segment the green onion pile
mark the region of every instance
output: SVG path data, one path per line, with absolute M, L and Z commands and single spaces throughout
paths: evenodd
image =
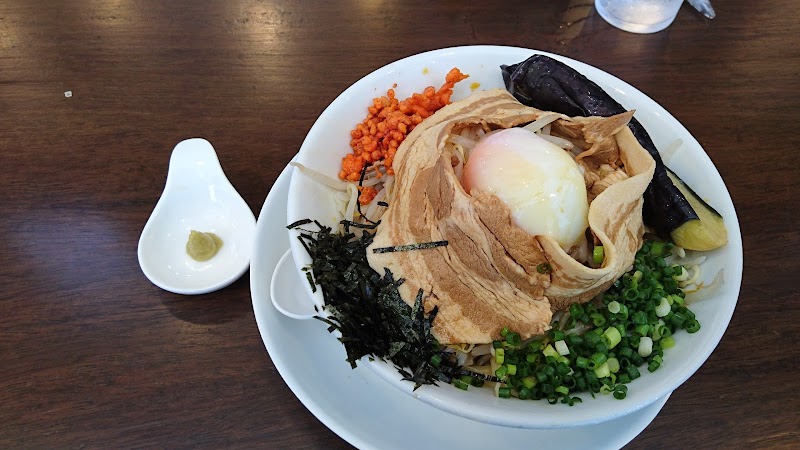
M 503 340 L 493 341 L 495 376 L 502 381 L 496 391 L 499 397 L 508 398 L 513 396 L 523 399 L 546 400 L 553 405 L 559 402 L 571 405 L 582 400 L 574 395 L 582 392 L 611 394 L 617 399 L 624 399 L 627 394 L 627 384 L 642 375 L 640 369 L 655 372 L 663 363 L 664 351 L 674 346 L 674 334 L 682 329 L 692 334 L 701 328 L 692 311 L 687 308 L 684 301 L 685 295 L 674 278 L 682 273 L 682 266 L 668 266 L 665 259 L 670 253 L 673 244 L 648 240 L 637 253 L 632 270 L 619 279 L 603 294 L 599 302 L 571 305 L 568 314 L 561 317 L 561 323 L 554 322 L 552 328 L 544 337 L 523 343 L 518 333 L 505 329 L 501 333 Z M 483 385 L 483 380 L 466 376 L 452 380 L 455 386 L 465 390 L 470 385 Z M 603 250 L 595 250 L 596 256 Z

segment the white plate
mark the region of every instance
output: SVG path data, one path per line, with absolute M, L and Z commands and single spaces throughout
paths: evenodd
M 636 109 L 635 115 L 647 130 L 657 147 L 663 150 L 679 138 L 684 144 L 669 158 L 669 166 L 685 180 L 702 197 L 723 215 L 729 234 L 729 243 L 723 248 L 707 253 L 708 258 L 703 267 L 705 281 L 710 282 L 717 271 L 724 268 L 725 283 L 715 295 L 691 305 L 702 327 L 696 334 L 678 333 L 675 347 L 667 352 L 663 365 L 657 372 L 647 373 L 630 383 L 627 398 L 621 402 L 608 395 L 592 398 L 582 394 L 583 403 L 577 407 L 550 405 L 545 402 L 510 402 L 498 400 L 489 389 L 471 389 L 466 392 L 449 385 L 426 386 L 412 392 L 413 383 L 403 381 L 391 364 L 380 361 L 364 362 L 386 381 L 418 399 L 455 414 L 486 422 L 515 427 L 540 428 L 568 427 L 591 424 L 623 416 L 646 406 L 676 389 L 702 365 L 717 345 L 729 323 L 738 298 L 742 271 L 742 250 L 740 230 L 732 201 L 723 181 L 707 154 L 686 128 L 657 103 L 629 84 L 601 70 L 571 59 L 530 49 L 493 46 L 472 46 L 442 49 L 415 55 L 387 65 L 358 80 L 329 105 L 310 130 L 297 157 L 299 163 L 332 177 L 337 177 L 342 158 L 349 150 L 349 130 L 364 118 L 365 108 L 373 97 L 383 95 L 395 82 L 397 98 L 404 98 L 428 85 L 440 86 L 450 68 L 457 67 L 470 77 L 456 85 L 452 98 L 456 100 L 468 97 L 474 83 L 479 83 L 479 89 L 504 88 L 499 65 L 521 62 L 536 53 L 548 55 L 569 65 L 599 85 L 628 109 Z M 286 224 L 309 217 L 335 227 L 338 221 L 329 188 L 296 171 L 290 182 Z M 310 259 L 297 239 L 291 238 L 293 257 L 299 269 L 310 263 Z M 321 290 L 317 290 L 316 303 L 321 304 Z
M 474 421 L 444 412 L 402 393 L 365 368 L 350 369 L 343 347 L 327 333 L 325 324 L 316 320 L 300 321 L 286 317 L 275 309 L 269 297 L 270 281 L 275 266 L 289 245 L 285 227 L 286 201 L 291 168 L 286 168 L 275 183 L 264 204 L 257 222 L 256 239 L 251 263 L 250 280 L 254 312 L 263 341 L 276 368 L 294 394 L 321 422 L 349 443 L 363 449 L 453 448 L 470 449 L 504 448 L 615 449 L 626 445 L 649 424 L 667 401 L 669 394 L 635 413 L 604 423 L 565 430 L 559 429 L 544 430 L 508 428 Z

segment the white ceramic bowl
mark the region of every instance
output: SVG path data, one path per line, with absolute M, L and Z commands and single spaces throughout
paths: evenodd
M 676 346 L 665 353 L 664 363 L 658 371 L 649 374 L 645 369 L 642 377 L 630 383 L 627 398 L 618 401 L 609 395 L 580 395 L 584 401 L 572 407 L 561 404 L 551 405 L 544 401 L 526 401 L 496 398 L 492 390 L 472 388 L 465 392 L 449 385 L 424 386 L 413 392 L 411 383 L 404 381 L 390 363 L 362 361 L 387 381 L 408 394 L 445 411 L 483 422 L 512 427 L 535 428 L 563 428 L 603 422 L 637 411 L 676 389 L 700 367 L 718 344 L 733 314 L 741 285 L 742 253 L 740 229 L 730 196 L 717 170 L 700 145 L 678 121 L 654 101 L 630 85 L 594 67 L 566 58 L 530 49 L 490 46 L 471 46 L 437 50 L 405 58 L 381 68 L 359 80 L 337 97 L 321 115 L 309 132 L 299 152 L 298 162 L 331 177 L 337 177 L 342 157 L 349 152 L 349 131 L 362 120 L 373 97 L 382 95 L 396 82 L 397 98 L 403 98 L 430 85 L 440 87 L 448 70 L 456 66 L 471 77 L 455 86 L 453 101 L 469 96 L 473 83 L 480 83 L 479 89 L 504 87 L 499 65 L 519 63 L 535 53 L 544 54 L 563 61 L 601 86 L 628 109 L 636 109 L 636 117 L 645 126 L 657 147 L 663 149 L 677 139 L 682 139 L 683 145 L 669 160 L 669 166 L 724 216 L 730 242 L 723 248 L 709 253 L 703 269 L 708 282 L 719 269 L 724 269 L 724 285 L 715 295 L 691 305 L 703 327 L 695 334 L 680 333 L 675 336 Z M 333 227 L 338 221 L 338 214 L 330 200 L 331 190 L 295 170 L 290 183 L 287 210 L 287 223 L 311 217 Z M 296 238 L 290 237 L 291 247 L 298 270 L 310 263 L 310 259 Z M 322 304 L 321 293 L 312 294 L 308 292 L 317 304 Z

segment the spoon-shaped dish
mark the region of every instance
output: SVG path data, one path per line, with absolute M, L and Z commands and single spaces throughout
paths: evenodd
M 272 277 L 270 287 L 270 296 L 273 304 L 278 311 L 287 316 L 295 319 L 304 320 L 313 318 L 317 314 L 313 302 L 308 296 L 307 292 L 303 284 L 304 280 L 299 277 L 292 255 L 291 250 L 287 250 L 277 264 Z
M 154 285 L 171 292 L 190 295 L 207 293 L 223 288 L 239 278 L 248 269 L 255 235 L 255 218 L 250 208 L 225 176 L 213 147 L 207 140 L 197 138 L 182 141 L 176 145 L 171 155 L 165 188 L 142 232 L 138 245 L 138 260 L 143 273 Z M 191 230 L 214 233 L 222 239 L 223 245 L 217 254 L 209 260 L 201 262 L 193 259 L 186 253 L 186 243 Z

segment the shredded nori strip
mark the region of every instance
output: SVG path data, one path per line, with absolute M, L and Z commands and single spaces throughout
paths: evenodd
M 387 207 L 389 206 L 387 202 L 383 201 L 379 201 L 376 203 L 380 206 Z
M 504 381 L 495 376 L 485 374 L 463 369 L 457 369 L 453 372 L 455 376 L 467 375 L 468 376 L 486 381 L 493 382 L 500 382 Z
M 349 233 L 349 228 L 351 227 L 356 228 L 367 229 L 371 230 L 376 228 L 380 223 L 380 221 L 369 224 L 365 224 L 348 220 L 342 220 L 339 224 L 343 225 L 346 233 Z
M 377 223 L 371 220 L 364 215 L 361 209 L 361 202 L 357 199 L 356 203 L 357 211 L 362 218 L 373 225 L 377 226 Z M 363 183 L 367 169 L 367 165 L 365 164 L 361 172 L 358 186 L 359 188 L 359 192 L 361 192 L 361 188 L 363 188 Z
M 298 236 L 312 258 L 311 273 L 322 292 L 328 317 L 315 317 L 328 324 L 329 333 L 337 329 L 341 334 L 340 340 L 345 348 L 349 364 L 355 369 L 358 360 L 365 356 L 389 360 L 394 364 L 404 379 L 415 383 L 414 389 L 424 384 L 436 385 L 438 381 L 450 382 L 455 375 L 458 368 L 451 353 L 446 353 L 430 332 L 438 310 L 435 306 L 427 315 L 424 306 L 425 294 L 421 289 L 417 294 L 413 308 L 403 301 L 397 289 L 405 280 L 395 278 L 387 268 L 382 275 L 372 269 L 367 260 L 366 249 L 372 243 L 373 235 L 363 229 L 360 237 L 348 232 L 334 233 L 331 228 L 315 222 L 319 230 L 315 232 L 305 231 Z M 433 355 L 440 355 L 443 359 L 437 367 L 430 363 Z
M 448 246 L 448 241 L 444 240 L 440 241 L 436 241 L 423 243 L 400 245 L 401 246 L 383 247 L 373 249 L 373 253 L 386 253 L 402 251 L 416 250 L 427 249 L 444 246 Z
M 308 219 L 301 219 L 287 226 L 286 228 L 290 230 L 306 224 L 312 223 L 312 220 Z

